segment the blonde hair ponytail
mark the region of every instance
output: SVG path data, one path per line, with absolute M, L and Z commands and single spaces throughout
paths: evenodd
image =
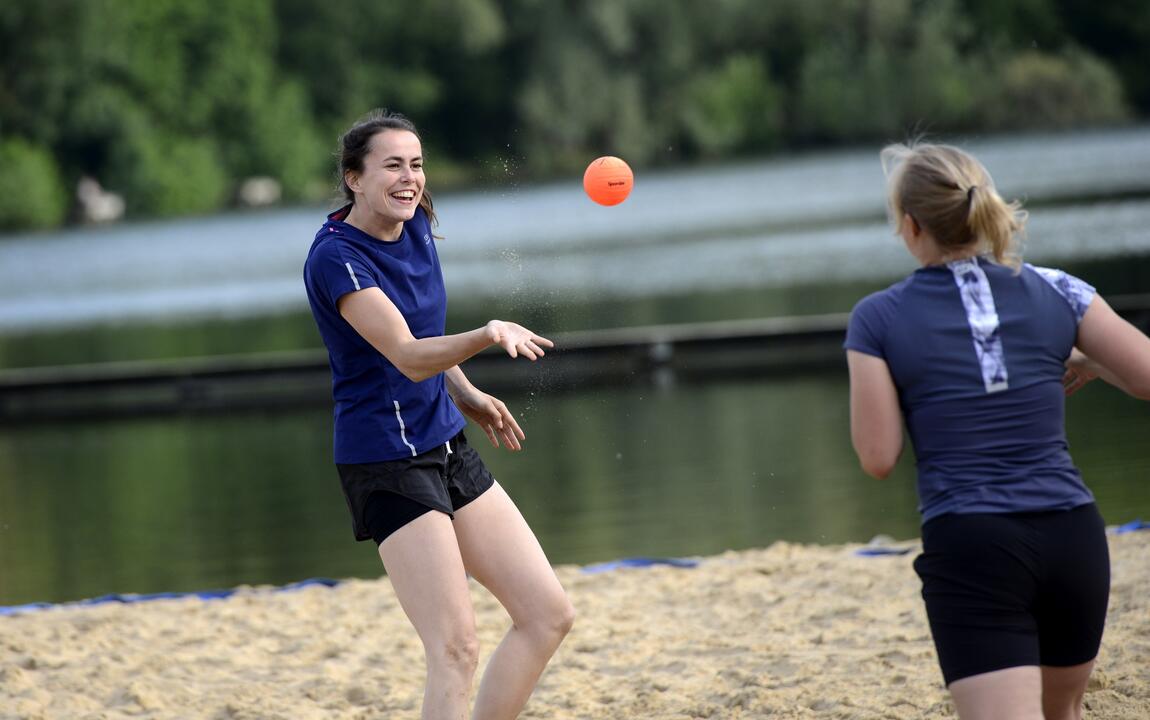
M 997 192 L 993 180 L 983 165 L 970 154 L 954 146 L 910 143 L 886 146 L 881 153 L 882 165 L 888 181 L 888 205 L 892 221 L 898 229 L 907 214 L 930 234 L 944 254 L 964 252 L 974 245 L 976 252 L 990 252 L 996 262 L 1017 269 L 1022 263 L 1016 240 L 1023 233 L 1027 215 L 1018 201 L 1005 202 Z

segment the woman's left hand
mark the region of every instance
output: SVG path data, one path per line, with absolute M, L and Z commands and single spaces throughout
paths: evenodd
M 489 440 L 494 447 L 499 447 L 501 439 L 504 447 L 513 451 L 521 450 L 520 441 L 525 440 L 525 435 L 506 405 L 500 400 L 471 386 L 466 390 L 453 395 L 456 405 L 465 415 L 483 428 Z
M 1093 361 L 1075 347 L 1066 362 L 1066 370 L 1062 379 L 1062 383 L 1066 397 L 1070 396 L 1100 375 Z

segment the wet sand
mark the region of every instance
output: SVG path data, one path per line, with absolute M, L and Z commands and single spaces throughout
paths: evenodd
M 623 568 L 592 574 L 572 565 L 556 568 L 579 613 L 576 626 L 548 669 L 522 718 L 680 719 L 701 718 L 954 718 L 937 666 L 912 563 L 915 553 L 864 558 L 854 553 L 860 546 L 806 546 L 778 543 L 766 548 L 699 558 L 698 567 Z M 387 582 L 381 578 L 279 592 L 264 588 L 245 589 L 224 600 L 177 599 L 125 605 L 66 606 L 0 618 L 0 719 L 193 718 L 232 719 L 417 718 L 423 678 L 423 653 Z M 1087 696 L 1087 718 L 1150 719 L 1150 531 L 1110 536 L 1113 570 L 1110 611 L 1099 662 Z M 485 589 L 472 585 L 484 661 L 508 626 L 506 615 Z

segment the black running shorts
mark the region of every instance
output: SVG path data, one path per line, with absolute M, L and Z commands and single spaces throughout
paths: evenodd
M 353 530 L 357 542 L 373 538 L 379 544 L 390 534 L 426 511 L 435 510 L 454 517 L 453 513 L 481 495 L 494 484 L 494 480 L 478 453 L 469 445 L 462 431 L 448 442 L 414 457 L 365 464 L 337 464 L 343 490 L 352 519 Z
M 922 592 L 933 637 L 946 684 L 974 675 L 1017 666 L 1072 666 L 1091 661 L 1098 653 L 1106 615 L 1110 580 L 1109 554 L 1103 519 L 1092 503 L 1067 511 L 1008 514 L 946 514 L 932 519 L 923 525 L 923 552 L 913 564 L 923 583 Z

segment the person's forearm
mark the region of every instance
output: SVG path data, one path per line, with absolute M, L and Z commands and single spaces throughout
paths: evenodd
M 454 398 L 467 391 L 473 387 L 460 367 L 456 365 L 444 371 L 448 393 Z
M 460 389 L 467 387 L 467 380 L 458 369 L 459 364 L 489 346 L 491 341 L 484 327 L 467 332 L 451 335 L 414 339 L 402 343 L 387 357 L 403 374 L 413 381 L 418 382 L 443 372 L 458 371 L 458 375 L 450 373 L 448 378 L 449 382 L 457 384 Z
M 1131 395 L 1135 394 L 1131 388 L 1116 375 L 1098 362 L 1091 359 L 1087 361 L 1089 369 L 1097 375 L 1100 379 L 1126 393 Z
M 1073 348 L 1068 364 L 1071 369 L 1076 368 L 1086 381 L 1096 377 L 1126 393 L 1133 395 L 1132 389 L 1115 374 L 1096 360 L 1089 357 L 1077 348 Z

